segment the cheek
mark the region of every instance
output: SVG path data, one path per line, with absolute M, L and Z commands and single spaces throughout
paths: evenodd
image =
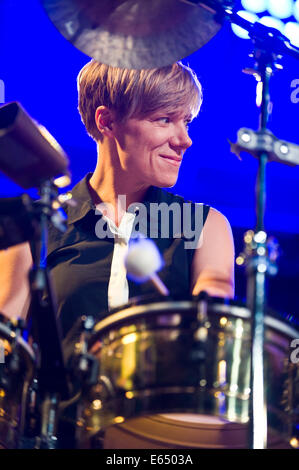
M 134 154 L 138 153 L 138 155 L 142 155 L 145 157 L 149 155 L 164 146 L 167 139 L 163 138 L 159 135 L 151 135 L 150 130 L 146 136 L 142 135 L 138 137 L 128 138 L 126 142 L 126 149 L 128 152 L 128 154 Z
M 169 140 L 169 136 L 167 130 L 163 129 L 156 129 L 153 131 L 154 130 L 149 130 L 145 140 L 144 141 L 144 145 L 148 150 L 153 151 L 158 150 L 166 147 L 167 145 Z
M 162 148 L 165 148 L 169 140 L 169 130 L 165 128 L 158 128 L 149 124 L 148 126 L 144 126 L 141 130 L 138 126 L 125 130 L 128 131 L 119 136 L 118 142 L 121 149 L 128 157 L 132 157 L 136 156 L 143 160 L 147 157 L 153 152 L 157 151 Z

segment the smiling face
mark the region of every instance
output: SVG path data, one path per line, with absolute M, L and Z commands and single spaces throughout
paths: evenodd
M 123 122 L 115 122 L 113 125 L 113 133 L 121 169 L 128 173 L 128 178 L 133 178 L 138 185 L 143 186 L 171 187 L 176 183 L 183 156 L 187 148 L 191 146 L 192 142 L 188 134 L 188 125 L 192 118 L 190 113 L 186 112 L 186 108 L 178 108 L 175 112 L 170 112 L 163 108 L 142 118 L 131 118 Z
M 177 110 L 181 108 L 188 108 L 194 118 L 198 114 L 202 101 L 202 88 L 194 72 L 187 66 L 179 62 L 162 68 L 136 70 L 113 67 L 91 60 L 80 72 L 78 76 L 78 89 L 79 97 L 78 108 L 83 122 L 89 135 L 97 142 L 103 139 L 102 129 L 98 125 L 95 115 L 98 107 L 104 107 L 114 112 L 117 118 L 122 121 L 135 117 L 144 117 L 163 109 Z

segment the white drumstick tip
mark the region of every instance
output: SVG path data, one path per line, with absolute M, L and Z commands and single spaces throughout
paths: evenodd
M 156 273 L 163 267 L 164 263 L 160 253 L 155 244 L 152 240 L 144 238 L 139 238 L 130 242 L 128 253 L 125 259 L 125 264 L 127 271 L 128 277 L 134 281 L 140 283 L 151 280 L 159 293 L 165 296 L 169 296 L 169 291 Z

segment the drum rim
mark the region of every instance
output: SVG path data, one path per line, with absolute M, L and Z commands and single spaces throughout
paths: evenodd
M 122 304 L 109 310 L 109 315 L 119 312 L 120 309 L 124 310 L 130 307 L 142 305 L 147 305 L 160 302 L 172 302 L 187 301 L 195 304 L 201 301 L 205 301 L 210 304 L 214 304 L 216 303 L 224 305 L 234 306 L 244 308 L 248 308 L 245 302 L 239 299 L 233 299 L 225 297 L 210 296 L 205 292 L 201 292 L 198 296 L 188 295 L 178 295 L 172 294 L 168 296 L 160 295 L 156 294 L 148 294 L 132 297 L 124 304 Z M 106 310 L 101 313 L 105 314 Z
M 15 337 L 12 335 L 13 331 L 7 326 L 4 324 L 0 322 L 0 332 L 4 333 L 6 336 L 12 340 L 16 340 L 21 346 L 29 355 L 34 362 L 35 358 L 35 354 L 32 348 L 31 347 L 23 338 L 19 336 L 15 336 Z M 1 337 L 0 340 L 1 342 Z
M 295 339 L 299 338 L 299 331 L 298 331 L 294 328 L 288 324 L 287 325 L 286 320 L 284 321 L 268 315 L 266 315 L 264 319 L 264 324 L 280 332 L 285 334 L 289 337 Z
M 104 330 L 110 326 L 130 318 L 139 317 L 146 309 L 151 308 L 151 314 L 163 314 L 163 310 L 168 310 L 172 308 L 176 310 L 175 314 L 180 310 L 184 311 L 188 308 L 196 309 L 200 301 L 184 300 L 177 301 L 171 300 L 161 301 L 160 301 L 143 304 L 120 307 L 118 311 L 109 315 L 98 322 L 96 324 L 94 328 L 94 332 L 97 333 Z M 250 319 L 250 313 L 247 307 L 234 304 L 228 304 L 222 303 L 221 311 L 219 314 L 224 314 L 245 319 Z M 225 311 L 229 309 L 239 310 L 238 314 L 231 311 Z M 217 303 L 213 301 L 212 306 L 217 305 Z
M 139 317 L 144 313 L 146 308 L 151 310 L 151 314 L 163 314 L 163 310 L 168 310 L 172 308 L 178 310 L 185 311 L 187 308 L 195 310 L 201 301 L 189 300 L 185 300 L 159 299 L 157 302 L 152 301 L 148 303 L 140 304 L 129 303 L 114 309 L 111 314 L 97 322 L 94 328 L 94 333 L 99 333 L 110 327 L 130 318 Z M 236 317 L 247 320 L 251 319 L 251 313 L 247 306 L 237 301 L 219 298 L 208 298 L 207 301 L 203 300 L 212 311 L 219 310 L 215 313 Z M 299 330 L 297 330 L 284 319 L 278 319 L 271 315 L 265 315 L 264 321 L 264 325 L 284 334 L 293 339 L 299 338 Z

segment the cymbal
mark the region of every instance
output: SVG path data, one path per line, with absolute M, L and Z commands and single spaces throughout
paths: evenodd
M 221 28 L 220 20 L 216 18 L 215 11 L 202 6 L 187 4 L 180 0 L 41 0 L 44 9 L 52 22 L 63 36 L 82 52 L 100 62 L 113 66 L 136 69 L 162 67 L 175 62 L 193 53 L 209 41 Z

